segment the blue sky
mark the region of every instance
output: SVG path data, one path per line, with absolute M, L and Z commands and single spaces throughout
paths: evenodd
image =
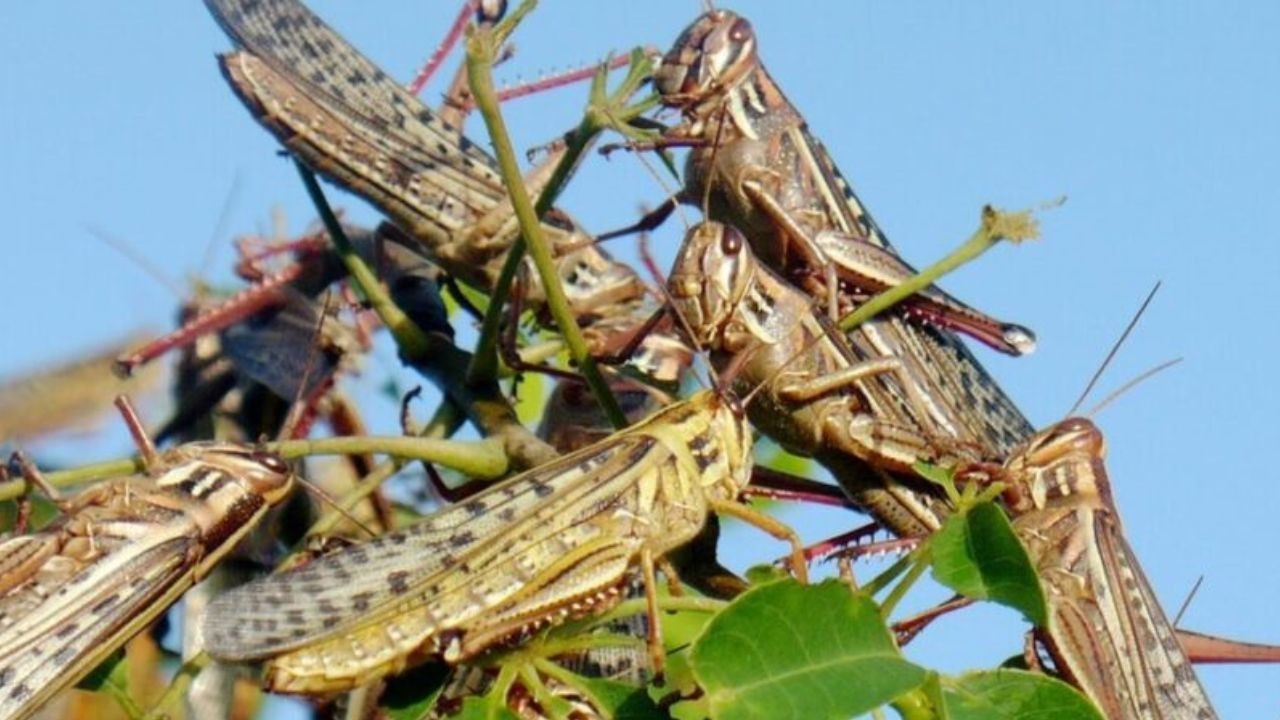
M 1033 327 L 1041 339 L 1037 354 L 1013 361 L 979 348 L 981 358 L 1037 425 L 1061 418 L 1153 282 L 1164 280 L 1164 289 L 1101 385 L 1107 389 L 1172 356 L 1186 361 L 1137 389 L 1097 418 L 1110 441 L 1109 467 L 1129 538 L 1166 607 L 1174 609 L 1199 575 L 1207 578 L 1185 621 L 1197 630 L 1280 642 L 1275 620 L 1277 471 L 1266 453 L 1280 445 L 1274 413 L 1280 399 L 1273 358 L 1280 349 L 1274 277 L 1280 269 L 1280 105 L 1274 93 L 1280 58 L 1274 39 L 1280 6 L 1259 2 L 1136 4 L 1105 3 L 780 3 L 758 0 L 735 5 L 757 27 L 762 58 L 903 254 L 918 266 L 940 256 L 971 232 L 984 202 L 1017 209 L 1066 195 L 1066 204 L 1043 215 L 1043 241 L 999 249 L 943 282 L 950 291 L 998 316 Z M 212 58 L 229 47 L 199 2 L 138 1 L 127 4 L 71 1 L 0 4 L 0 65 L 7 97 L 0 111 L 0 193 L 7 234 L 1 377 L 108 342 L 140 326 L 167 328 L 177 303 L 169 292 L 91 235 L 90 226 L 127 241 L 169 275 L 228 278 L 232 235 L 267 229 L 272 206 L 282 205 L 296 232 L 314 217 L 296 175 L 225 87 Z M 665 49 L 701 7 L 696 1 L 647 3 L 545 3 L 517 35 L 518 55 L 497 74 L 511 83 L 646 43 Z M 407 79 L 435 46 L 454 11 L 453 3 L 313 2 L 312 7 L 393 74 Z M 628 223 L 640 203 L 655 204 L 663 193 L 633 159 L 590 160 L 562 204 L 595 231 Z M 996 609 L 950 617 L 911 647 L 912 656 L 952 669 L 996 661 L 1018 649 L 1018 623 Z M 1274 716 L 1280 669 L 1210 666 L 1199 670 L 1223 718 Z M 508 118 L 523 146 L 546 141 L 576 122 L 585 87 L 511 104 Z M 815 539 L 850 520 L 795 512 L 788 516 Z M 680 231 L 674 222 L 656 237 L 669 260 Z M 352 198 L 331 194 L 359 220 L 375 216 Z M 64 462 L 81 460 L 80 444 L 46 449 Z M 221 231 L 217 222 L 232 186 L 238 187 Z M 1005 634 L 972 631 L 992 617 Z M 215 260 L 204 267 L 205 250 L 216 233 Z M 95 455 L 120 453 L 118 437 Z M 753 544 L 741 557 L 769 557 Z

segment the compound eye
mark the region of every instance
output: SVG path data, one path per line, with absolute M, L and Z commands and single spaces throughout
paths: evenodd
M 721 249 L 727 255 L 736 255 L 741 251 L 743 243 L 743 238 L 737 231 L 730 228 L 726 228 L 722 235 L 721 242 Z
M 290 467 L 282 458 L 272 453 L 260 451 L 255 451 L 251 457 L 254 461 L 258 463 L 268 470 L 280 474 L 286 474 L 290 472 Z
M 738 44 L 752 38 L 753 34 L 753 29 L 751 23 L 744 18 L 739 17 L 732 27 L 729 34 L 730 39 Z

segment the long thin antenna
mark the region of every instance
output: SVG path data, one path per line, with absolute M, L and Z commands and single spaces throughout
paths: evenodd
M 212 232 L 205 246 L 198 270 L 200 277 L 206 277 L 210 271 L 219 245 L 219 240 L 225 235 L 234 208 L 238 200 L 242 183 L 241 173 L 237 171 L 225 196 Z
M 1152 377 L 1160 372 L 1181 362 L 1183 358 L 1175 358 L 1158 365 L 1142 373 L 1108 395 L 1086 413 L 1086 417 L 1093 417 L 1113 401 L 1142 382 Z
M 147 275 L 167 289 L 177 298 L 182 299 L 185 294 L 181 284 L 162 270 L 143 253 L 127 241 L 114 236 L 99 227 L 90 225 L 85 228 L 94 238 L 103 243 L 130 261 Z
M 1205 578 L 1203 574 L 1199 576 L 1176 613 L 1172 623 L 1175 628 L 1178 626 L 1181 620 L 1200 588 Z
M 1162 282 L 1158 280 L 1119 338 L 1113 345 L 1106 357 L 1092 377 L 1079 397 L 1065 416 L 1073 416 L 1093 389 L 1106 369 L 1137 324 L 1161 286 Z

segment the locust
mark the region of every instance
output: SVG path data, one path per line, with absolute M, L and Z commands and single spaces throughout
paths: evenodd
M 622 586 L 639 571 L 649 600 L 649 647 L 656 672 L 663 667 L 655 594 L 655 567 L 667 565 L 663 555 L 698 535 L 710 510 L 746 519 L 791 544 L 793 571 L 803 578 L 806 573 L 797 538 L 787 527 L 734 502 L 749 480 L 752 466 L 752 435 L 740 406 L 711 391 L 703 391 L 595 444 L 497 484 L 414 525 L 314 561 L 303 568 L 264 578 L 225 594 L 210 605 L 204 626 L 209 654 L 226 662 L 268 659 L 265 682 L 272 690 L 300 693 L 329 693 L 350 689 L 432 656 L 457 664 L 495 647 L 518 642 L 540 628 L 606 608 L 618 599 Z
M 915 274 L 915 270 L 899 257 L 835 166 L 825 149 L 810 133 L 800 112 L 790 104 L 757 57 L 755 35 L 748 20 L 719 8 L 703 14 L 681 34 L 654 74 L 654 85 L 665 105 L 681 110 L 685 120 L 654 143 L 639 143 L 632 147 L 690 146 L 680 193 L 636 227 L 649 227 L 665 218 L 679 201 L 701 207 L 711 219 L 731 223 L 743 231 L 762 261 L 825 302 L 833 319 L 868 297 Z M 963 304 L 941 290 L 932 289 L 905 302 L 902 310 L 921 323 L 964 333 L 1001 352 L 1017 356 L 1033 351 L 1035 334 L 1023 326 L 994 319 Z
M 260 123 L 315 172 L 369 200 L 424 249 L 449 274 L 479 289 L 491 289 L 519 230 L 493 158 L 442 120 L 296 0 L 207 0 L 206 4 L 225 31 L 244 50 L 221 57 L 222 70 L 233 90 Z M 585 325 L 595 318 L 626 316 L 642 318 L 653 309 L 645 304 L 646 286 L 629 266 L 612 260 L 567 214 L 553 210 L 543 222 L 570 305 Z M 538 311 L 545 296 L 528 262 L 524 272 L 527 306 Z M 548 164 L 528 178 L 530 191 L 535 193 L 550 176 Z
M 660 144 L 691 146 L 678 200 L 704 208 L 709 219 L 738 227 L 763 262 L 828 306 L 833 282 L 841 292 L 840 307 L 912 272 L 879 228 L 827 152 L 759 60 L 754 33 L 748 21 L 728 11 L 716 9 L 703 14 L 682 33 L 655 72 L 654 83 L 665 104 L 682 112 L 684 122 L 670 130 Z M 985 318 L 984 314 L 962 308 L 943 295 L 919 295 L 907 304 L 918 317 L 934 321 L 882 324 L 879 338 L 896 354 L 922 369 L 921 379 L 932 400 L 963 416 L 962 423 L 980 436 L 984 446 L 1003 456 L 1031 435 L 1034 428 L 951 330 L 960 330 L 1013 355 L 1027 352 L 1033 337 L 1025 329 Z
M 218 442 L 187 443 L 159 453 L 149 442 L 127 404 L 121 403 L 121 410 L 139 442 L 146 472 L 93 485 L 64 504 L 64 515 L 37 532 L 11 537 L 0 544 L 0 719 L 27 718 L 61 690 L 70 687 L 161 614 L 219 562 L 291 489 L 294 477 L 285 461 L 252 445 Z M 31 482 L 40 483 L 38 472 L 26 462 L 23 467 Z
M 1172 624 L 1165 615 L 1125 536 L 1105 466 L 1105 440 L 1100 430 L 1086 418 L 1068 418 L 1035 435 L 999 468 L 963 472 L 971 477 L 1003 482 L 1003 497 L 1015 529 L 1037 569 L 1047 599 L 1048 625 L 1033 631 L 1033 640 L 1046 650 L 1056 670 L 1090 696 L 1111 720 L 1213 719 L 1217 717 Z M 1029 650 L 1029 661 L 1037 659 Z
M 904 338 L 930 340 L 932 334 L 915 335 L 905 329 L 905 318 L 888 315 L 870 320 L 846 335 L 839 331 L 811 298 L 759 261 L 739 231 L 728 225 L 708 221 L 690 228 L 678 253 L 667 285 L 671 299 L 693 344 L 710 350 L 712 363 L 723 370 L 744 358 L 736 378 L 740 388 L 764 386 L 748 408 L 755 426 L 793 453 L 813 457 L 830 470 L 852 499 L 897 535 L 919 537 L 939 528 L 949 511 L 938 492 L 917 480 L 912 466 L 919 461 L 942 464 L 1003 460 L 1000 447 L 988 441 L 985 428 L 972 426 L 973 411 L 933 391 L 941 364 L 934 362 L 940 347 L 923 342 L 903 343 Z

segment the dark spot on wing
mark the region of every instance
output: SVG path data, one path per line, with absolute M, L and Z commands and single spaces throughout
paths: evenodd
M 409 590 L 409 586 L 407 581 L 409 573 L 406 571 L 397 571 L 389 574 L 387 579 L 391 592 L 396 595 L 403 594 Z

